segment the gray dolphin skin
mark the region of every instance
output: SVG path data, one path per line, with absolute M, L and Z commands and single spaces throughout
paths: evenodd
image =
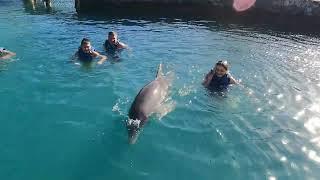
M 155 79 L 143 87 L 135 98 L 132 104 L 128 114 L 129 118 L 127 121 L 128 138 L 129 144 L 133 144 L 136 142 L 142 128 L 148 120 L 148 117 L 158 109 L 165 100 L 168 93 L 169 85 L 168 81 L 164 77 L 162 73 L 162 64 L 160 64 Z

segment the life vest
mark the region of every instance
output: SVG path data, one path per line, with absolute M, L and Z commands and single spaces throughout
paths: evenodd
M 223 75 L 225 76 L 219 77 L 216 75 L 215 74 L 210 82 L 208 87 L 212 90 L 217 91 L 222 91 L 227 90 L 228 87 L 230 83 L 230 78 L 228 74 Z
M 111 44 L 107 39 L 104 44 L 105 50 L 109 53 L 115 53 L 119 46 L 119 42 L 115 43 L 117 44 Z
M 78 56 L 80 61 L 87 62 L 91 62 L 93 59 L 94 58 L 91 53 L 87 53 L 83 51 L 81 47 L 79 47 L 78 52 Z M 92 46 L 90 50 L 92 51 L 95 51 Z

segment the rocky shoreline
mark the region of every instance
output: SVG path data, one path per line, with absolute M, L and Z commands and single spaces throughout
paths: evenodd
M 235 0 L 75 0 L 75 7 L 78 12 L 85 12 L 108 9 L 112 7 L 118 8 L 125 7 L 139 7 L 155 9 L 161 10 L 172 9 L 179 9 L 197 11 L 208 11 L 218 9 L 220 8 L 232 10 L 232 6 Z M 320 0 L 256 0 L 255 4 L 248 11 L 260 11 L 270 13 L 285 15 L 289 15 L 315 17 L 320 17 Z

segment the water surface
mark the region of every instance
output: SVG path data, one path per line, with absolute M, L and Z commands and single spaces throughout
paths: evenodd
M 152 18 L 141 17 L 77 16 L 72 7 L 72 2 L 64 6 L 59 3 L 49 11 L 39 6 L 34 10 L 20 1 L 2 1 L 0 3 L 0 45 L 17 53 L 16 57 L 9 61 L 0 61 L 0 179 L 12 180 L 29 179 L 75 180 L 88 179 L 242 179 L 319 179 L 320 157 L 320 60 L 319 36 L 296 32 L 281 31 L 263 26 L 236 24 L 204 19 Z M 171 97 L 177 104 L 175 109 L 160 120 L 154 115 L 134 146 L 127 145 L 127 134 L 124 124 L 131 103 L 141 87 L 154 78 L 157 66 L 160 62 L 164 63 L 167 69 L 175 72 L 175 78 L 171 91 Z M 120 40 L 130 45 L 130 50 L 122 52 L 120 62 L 107 62 L 101 66 L 94 65 L 89 69 L 69 63 L 70 58 L 74 53 L 83 37 L 89 37 L 97 50 L 103 52 L 102 45 L 109 30 L 116 30 L 120 35 Z M 226 59 L 231 65 L 231 73 L 237 78 L 241 80 L 244 87 L 232 87 L 226 97 L 211 95 L 201 85 L 202 77 L 218 59 Z

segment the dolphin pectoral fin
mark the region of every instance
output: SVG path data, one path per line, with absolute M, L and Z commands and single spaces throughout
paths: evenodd
M 176 102 L 174 101 L 170 100 L 166 102 L 165 102 L 158 107 L 156 112 L 155 112 L 157 117 L 158 117 L 160 121 L 162 118 L 163 117 L 175 109 L 176 106 Z
M 173 80 L 174 82 L 175 77 L 175 73 L 172 71 L 170 71 L 165 74 L 165 78 L 164 78 L 166 81 L 169 87 L 170 85 L 171 87 Z
M 163 72 L 162 68 L 163 70 L 162 66 L 163 66 L 161 62 L 158 67 L 157 74 L 156 73 L 156 78 L 162 76 L 163 76 L 163 73 L 162 70 Z

